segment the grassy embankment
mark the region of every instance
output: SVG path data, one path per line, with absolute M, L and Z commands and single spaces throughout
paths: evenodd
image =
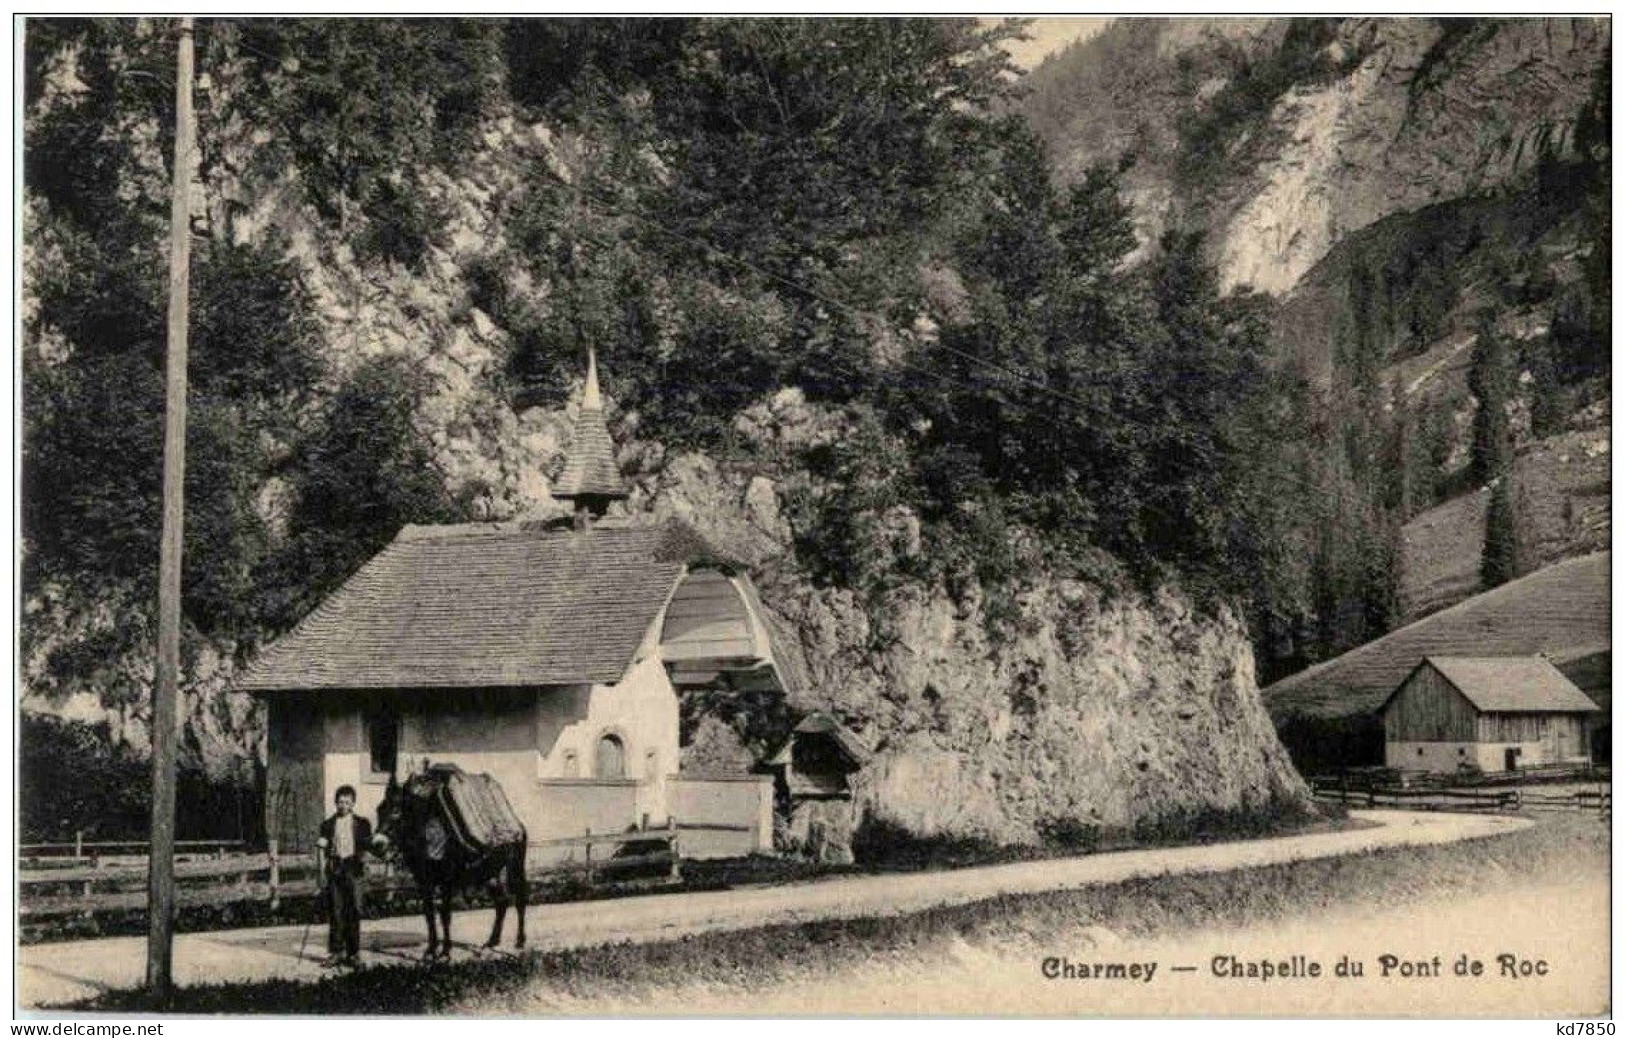
M 1608 833 L 1592 820 L 1561 819 L 1512 834 L 1448 845 L 1395 849 L 1215 874 L 1156 876 L 1088 889 L 1003 897 L 897 917 L 823 921 L 703 935 L 665 943 L 609 945 L 588 949 L 471 960 L 436 969 L 384 966 L 315 983 L 284 981 L 194 987 L 180 992 L 166 1009 L 176 1012 L 426 1013 L 476 1005 L 489 1014 L 541 984 L 565 999 L 603 998 L 660 1000 L 660 992 L 698 983 L 746 989 L 842 971 L 874 957 L 931 959 L 949 942 L 1042 941 L 1087 927 L 1105 927 L 1126 939 L 1300 919 L 1335 906 L 1380 900 L 1389 907 L 1473 895 L 1517 884 L 1522 876 L 1607 867 Z M 140 992 L 118 992 L 77 1004 L 75 1010 L 126 1011 L 154 1008 Z

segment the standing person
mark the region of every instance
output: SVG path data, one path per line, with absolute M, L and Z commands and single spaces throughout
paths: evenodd
M 368 820 L 355 814 L 356 792 L 351 785 L 343 785 L 335 793 L 335 812 L 322 822 L 317 846 L 322 852 L 329 913 L 328 957 L 323 966 L 359 966 L 360 924 L 364 870 L 364 853 L 372 841 L 372 827 Z

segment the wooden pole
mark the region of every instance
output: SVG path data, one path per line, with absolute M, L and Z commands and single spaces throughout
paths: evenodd
M 172 987 L 172 952 L 175 898 L 173 867 L 176 777 L 176 732 L 185 452 L 190 212 L 190 190 L 195 155 L 192 101 L 193 57 L 193 21 L 184 17 L 179 20 L 169 270 L 162 529 L 159 581 L 159 613 L 156 675 L 152 714 L 152 808 L 149 856 L 147 988 L 154 999 L 166 999 Z

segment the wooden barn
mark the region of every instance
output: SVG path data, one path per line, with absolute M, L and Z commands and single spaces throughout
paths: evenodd
M 673 673 L 782 691 L 778 669 L 758 599 L 742 566 L 681 522 L 646 523 L 606 514 L 611 503 L 625 497 L 604 415 L 592 361 L 567 465 L 552 493 L 575 506 L 575 515 L 552 521 L 408 527 L 295 627 L 263 652 L 236 686 L 259 696 L 267 707 L 267 833 L 291 849 L 308 846 L 339 785 L 357 787 L 361 813 L 372 815 L 391 775 L 443 761 L 497 777 L 534 839 L 622 831 L 646 818 L 663 822 L 693 790 L 680 789 L 678 688 Z M 771 806 L 770 780 L 699 790 L 700 799 L 724 799 L 749 818 Z
M 1510 771 L 1540 765 L 1590 762 L 1587 720 L 1600 712 L 1598 707 L 1548 660 L 1541 657 L 1429 657 L 1416 667 L 1392 693 L 1379 710 L 1385 734 L 1385 763 L 1392 768 L 1450 773 L 1468 767 L 1488 772 Z
M 1544 657 L 1601 708 L 1589 727 L 1592 759 L 1605 762 L 1610 756 L 1612 593 L 1611 552 L 1604 552 L 1563 560 L 1417 620 L 1335 658 L 1305 669 L 1262 689 L 1263 700 L 1295 765 L 1306 775 L 1330 774 L 1347 768 L 1382 766 L 1386 756 L 1384 727 L 1378 711 L 1416 666 L 1429 657 Z

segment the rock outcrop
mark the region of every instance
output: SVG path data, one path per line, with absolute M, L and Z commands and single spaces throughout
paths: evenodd
M 1128 175 L 1146 237 L 1171 224 L 1196 222 L 1207 231 L 1226 287 L 1245 284 L 1274 294 L 1290 290 L 1340 239 L 1391 214 L 1499 187 L 1532 170 L 1542 158 L 1571 156 L 1576 118 L 1590 92 L 1596 67 L 1609 60 L 1610 29 L 1606 19 L 1491 19 L 1357 18 L 1340 20 L 1298 82 L 1290 82 L 1251 129 L 1228 142 L 1225 154 L 1205 157 L 1212 178 L 1199 184 L 1180 183 L 1176 170 L 1181 142 L 1178 125 L 1212 117 L 1211 104 L 1233 80 L 1263 67 L 1283 44 L 1287 23 L 1281 20 L 1152 21 L 1095 38 L 1068 61 L 1035 71 L 1042 97 L 1045 77 L 1078 77 L 1071 118 L 1045 117 L 1063 172 L 1130 155 L 1136 160 Z M 1141 68 L 1083 76 L 1075 69 L 1096 60 Z M 1105 128 L 1091 127 L 1104 103 L 1112 108 Z
M 1003 842 L 1033 842 L 1070 825 L 1124 827 L 1149 818 L 1186 812 L 1241 809 L 1303 798 L 1304 786 L 1284 754 L 1258 698 L 1248 633 L 1233 613 L 1199 611 L 1174 587 L 1149 596 L 1065 579 L 1038 579 L 1019 596 L 1014 622 L 992 634 L 979 599 L 956 600 L 941 589 L 909 585 L 868 604 L 846 589 L 816 587 L 786 569 L 790 543 L 773 479 L 727 470 L 701 455 L 679 455 L 640 479 L 633 505 L 657 514 L 679 515 L 758 564 L 764 602 L 785 643 L 794 646 L 798 676 L 789 706 L 797 714 L 820 708 L 834 714 L 875 751 L 856 782 L 861 810 L 918 835 L 972 836 Z M 840 423 L 788 390 L 744 413 L 736 425 L 769 454 L 828 436 Z M 742 728 L 736 761 L 772 749 Z M 713 728 L 701 747 L 708 761 L 722 757 Z

